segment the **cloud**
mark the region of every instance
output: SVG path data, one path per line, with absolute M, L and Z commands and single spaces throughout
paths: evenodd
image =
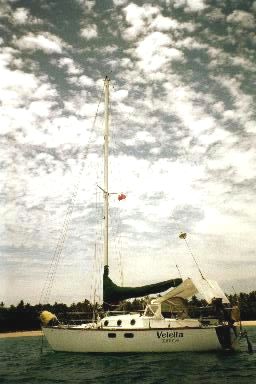
M 50 116 L 52 108 L 55 104 L 55 102 L 51 101 L 32 101 L 30 104 L 29 109 L 29 113 L 31 113 L 31 115 L 35 115 L 42 118 L 45 118 Z
M 234 10 L 233 13 L 227 16 L 227 22 L 236 26 L 240 26 L 241 28 L 248 29 L 255 29 L 256 27 L 256 23 L 254 17 L 251 13 L 240 10 Z
M 162 16 L 160 13 L 152 22 L 150 26 L 153 28 L 157 29 L 159 31 L 167 31 L 171 29 L 177 29 L 179 28 L 179 24 L 177 20 L 167 17 Z
M 123 143 L 128 146 L 133 146 L 140 143 L 144 145 L 147 143 L 154 143 L 156 142 L 156 138 L 148 132 L 146 131 L 141 131 L 137 133 L 136 134 L 133 138 L 131 138 L 123 140 Z
M 207 17 L 208 17 L 210 21 L 215 22 L 213 23 L 218 22 L 225 21 L 226 17 L 224 13 L 223 13 L 221 9 L 217 8 L 214 8 L 210 10 L 211 11 L 207 13 Z
M 63 47 L 65 47 L 65 43 L 58 37 L 48 32 L 44 32 L 36 34 L 35 34 L 31 32 L 26 35 L 18 39 L 14 40 L 15 45 L 22 50 L 40 50 L 48 54 L 57 53 L 62 53 Z
M 13 16 L 14 21 L 19 24 L 24 24 L 28 21 L 29 17 L 29 13 L 27 9 L 23 8 L 19 8 L 14 11 Z
M 254 112 L 253 111 L 253 106 L 254 102 L 252 96 L 243 92 L 240 81 L 234 78 L 230 78 L 225 76 L 217 76 L 215 79 L 218 83 L 227 89 L 231 97 L 234 104 L 235 114 L 235 119 L 233 120 L 240 121 L 242 125 L 249 119 L 253 116 Z
M 69 83 L 81 87 L 79 88 L 89 87 L 93 87 L 95 84 L 94 80 L 89 77 L 85 75 L 81 75 L 83 76 L 74 77 L 70 77 L 69 79 Z
M 163 16 L 161 13 L 160 8 L 151 6 L 147 4 L 140 7 L 131 2 L 127 7 L 123 9 L 127 23 L 132 26 L 122 29 L 122 35 L 124 39 L 129 41 L 139 37 L 145 36 L 150 33 L 155 31 L 159 31 L 163 32 L 172 31 L 176 32 L 177 31 L 187 30 L 191 32 L 193 31 L 195 27 L 193 23 L 189 22 L 181 22 L 171 17 Z
M 90 25 L 81 29 L 81 32 L 80 30 L 81 37 L 86 38 L 84 39 L 89 40 L 97 37 L 98 35 L 97 26 L 95 24 L 91 24 L 93 25 Z
M 114 5 L 118 6 L 122 6 L 127 4 L 128 0 L 113 0 Z
M 39 19 L 31 16 L 31 15 L 28 9 L 24 8 L 16 8 L 14 12 L 12 14 L 12 20 L 14 24 L 22 25 L 29 24 L 40 24 L 43 22 Z
M 123 9 L 124 11 L 127 23 L 131 25 L 131 27 L 128 27 L 123 33 L 123 38 L 130 40 L 135 38 L 139 35 L 145 31 L 145 27 L 149 24 L 153 16 L 159 14 L 159 8 L 152 6 L 148 4 L 145 4 L 141 7 L 131 2 L 128 6 Z
M 112 99 L 116 101 L 122 101 L 126 98 L 128 97 L 128 92 L 129 94 L 128 90 L 124 89 L 122 89 L 115 91 L 113 94 Z
M 6 3 L 8 2 L 1 1 L 0 6 L 0 10 L 2 18 L 3 17 L 9 16 L 12 10 L 10 4 Z
M 24 101 L 24 97 L 29 99 L 35 97 L 35 95 L 41 96 L 40 92 L 44 89 L 44 94 L 47 93 L 48 95 L 55 96 L 54 92 L 48 88 L 46 84 L 40 84 L 40 80 L 33 74 L 28 73 L 18 70 L 10 70 L 7 66 L 12 57 L 12 55 L 8 51 L 0 55 L 0 65 L 3 76 L 3 80 L 1 83 L 1 92 L 0 96 L 4 104 L 15 105 L 23 104 L 26 99 Z M 5 96 L 10 92 L 10 98 L 3 96 L 2 92 L 5 92 Z
M 185 8 L 183 9 L 187 12 L 195 12 L 204 10 L 209 5 L 207 5 L 205 0 L 175 0 L 171 1 L 169 0 L 168 3 L 173 5 L 173 7 L 178 9 L 181 8 Z
M 207 44 L 199 42 L 195 37 L 190 37 L 190 36 L 179 40 L 175 45 L 178 48 L 184 48 L 184 47 L 190 50 L 199 49 L 205 49 L 209 48 L 209 51 L 211 48 Z
M 206 8 L 207 8 L 208 5 L 207 5 L 205 0 L 186 0 L 186 5 L 185 10 L 191 12 L 195 12 L 203 10 Z
M 25 73 L 19 70 L 10 70 L 9 65 L 12 61 L 16 53 L 17 52 L 13 49 L 6 48 L 8 49 L 3 49 L 0 55 L 0 65 L 2 76 L 1 88 L 0 93 L 0 97 L 2 102 L 2 106 L 18 106 L 21 104 L 23 104 L 27 97 L 30 97 L 37 88 L 39 84 L 38 80 L 34 74 Z
M 68 74 L 71 75 L 77 75 L 82 73 L 82 68 L 75 64 L 75 63 L 73 59 L 67 57 L 63 57 L 58 60 L 58 63 L 61 68 L 65 68 Z
M 87 11 L 91 11 L 95 6 L 96 2 L 96 0 L 74 0 L 80 5 Z
M 38 123 L 38 119 L 45 119 L 49 117 L 53 109 L 56 105 L 56 99 L 57 93 L 55 88 L 51 86 L 46 76 L 37 76 L 33 73 L 28 73 L 18 69 L 11 69 L 9 64 L 13 63 L 14 59 L 19 53 L 18 51 L 10 48 L 3 48 L 0 57 L 0 64 L 1 72 L 3 77 L 0 88 L 0 96 L 1 104 L 0 108 L 2 119 L 2 125 L 1 134 L 6 135 L 10 134 L 15 136 L 17 141 L 21 140 L 23 142 L 29 141 L 33 136 L 36 137 L 40 136 L 39 131 L 37 128 Z
M 146 72 L 154 72 L 158 70 L 162 67 L 169 62 L 178 60 L 179 61 L 183 59 L 183 53 L 177 49 L 170 46 L 172 42 L 168 35 L 161 32 L 153 32 L 137 43 L 137 47 L 135 52 L 140 61 L 139 62 L 139 66 Z

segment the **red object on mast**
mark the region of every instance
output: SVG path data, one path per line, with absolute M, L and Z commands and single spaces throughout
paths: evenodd
M 126 194 L 125 196 L 122 192 L 119 196 L 118 194 L 118 200 L 120 201 L 126 199 Z

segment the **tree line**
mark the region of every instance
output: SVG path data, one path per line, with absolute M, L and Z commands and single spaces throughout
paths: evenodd
M 48 304 L 44 305 L 40 304 L 35 305 L 25 304 L 23 300 L 16 306 L 12 305 L 8 307 L 2 302 L 0 304 L 0 332 L 18 331 L 27 330 L 36 330 L 40 329 L 40 321 L 39 317 L 41 312 L 45 310 L 49 311 L 55 314 L 62 323 L 69 323 L 73 321 L 76 323 L 88 321 L 99 316 L 103 312 L 102 308 L 99 304 L 93 305 L 86 298 L 83 302 L 73 303 L 69 306 L 63 303 Z M 256 320 L 256 291 L 251 291 L 253 292 L 227 295 L 231 305 L 238 305 L 240 308 L 242 320 Z M 149 298 L 140 298 L 142 299 L 127 300 L 121 303 L 118 309 L 119 310 L 131 312 L 132 311 L 140 311 L 144 310 Z M 197 308 L 205 306 L 205 302 L 199 299 L 194 296 L 188 304 L 191 308 Z

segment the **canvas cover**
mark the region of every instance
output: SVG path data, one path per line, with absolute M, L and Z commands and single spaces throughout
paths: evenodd
M 174 297 L 179 297 L 183 299 L 187 299 L 192 297 L 194 295 L 199 294 L 206 300 L 208 304 L 211 304 L 213 298 L 221 298 L 223 303 L 229 304 L 229 300 L 219 286 L 217 282 L 213 280 L 203 279 L 196 280 L 188 278 L 175 288 L 168 292 L 164 295 L 154 300 L 154 303 L 162 303 Z
M 105 304 L 117 304 L 121 301 L 126 299 L 146 296 L 150 294 L 154 294 L 162 292 L 172 287 L 176 287 L 182 283 L 182 279 L 178 278 L 165 281 L 154 284 L 147 285 L 138 287 L 121 287 L 115 284 L 109 277 L 109 270 L 108 266 L 104 266 L 103 285 L 103 300 Z

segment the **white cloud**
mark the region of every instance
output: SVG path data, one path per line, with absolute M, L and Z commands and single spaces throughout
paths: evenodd
M 96 4 L 96 0 L 76 0 L 80 5 L 84 7 L 86 11 L 91 11 Z
M 227 17 L 227 22 L 246 29 L 255 29 L 256 27 L 256 25 L 255 20 L 253 15 L 247 12 L 239 10 L 235 10 L 234 12 Z
M 5 1 L 1 1 L 0 4 L 0 12 L 1 16 L 10 16 L 10 15 L 12 11 L 12 10 L 9 4 Z
M 234 121 L 238 121 L 243 124 L 247 121 L 251 119 L 253 115 L 254 103 L 252 96 L 244 93 L 241 88 L 241 82 L 235 78 L 231 78 L 223 76 L 216 76 L 215 78 L 223 88 L 225 86 L 232 97 L 234 101 L 235 119 Z
M 185 202 L 187 193 L 191 192 L 191 198 L 194 199 L 196 193 L 192 191 L 191 180 L 202 176 L 202 168 L 183 163 L 179 161 L 172 162 L 170 159 L 159 159 L 152 164 L 150 160 L 138 159 L 133 156 L 120 156 L 111 159 L 110 163 L 112 166 L 112 177 L 111 179 L 114 190 L 120 190 L 120 184 L 123 190 L 137 197 L 134 199 L 129 197 L 126 201 L 126 208 L 138 209 L 144 199 L 145 193 L 152 196 L 156 193 L 165 193 L 170 202 L 173 198 L 177 204 Z M 144 130 L 141 134 L 137 134 L 140 141 L 154 142 L 155 139 Z M 163 209 L 162 216 L 170 216 L 171 207 L 169 211 Z M 176 180 L 175 185 L 172 183 L 166 183 L 169 179 Z M 127 170 L 119 175 L 121 169 Z M 150 204 L 146 200 L 144 204 Z M 164 199 L 164 205 L 167 201 Z
M 75 146 L 73 145 L 80 146 L 88 144 L 89 138 L 89 129 L 91 125 L 91 121 L 89 119 L 86 122 L 76 116 L 58 116 L 53 115 L 51 119 L 45 120 L 42 126 L 42 131 L 46 132 L 43 139 L 47 146 L 55 148 L 59 148 L 64 145 Z M 38 139 L 37 143 L 40 144 L 42 142 L 42 138 L 38 135 Z M 33 136 L 36 138 L 36 135 Z M 33 143 L 36 144 L 36 142 Z
M 127 58 L 122 58 L 120 61 L 120 66 L 123 68 L 128 69 L 132 69 L 134 66 L 134 64 L 130 58 L 126 57 Z
M 181 8 L 185 6 L 186 4 L 186 0 L 167 0 L 169 6 L 171 2 L 172 1 L 174 8 Z
M 150 133 L 146 131 L 140 131 L 139 133 L 138 131 L 134 137 L 129 139 L 123 140 L 123 142 L 125 145 L 134 146 L 139 144 L 142 143 L 142 144 L 147 143 L 154 143 L 157 141 L 155 137 Z
M 28 21 L 29 17 L 29 13 L 27 9 L 23 8 L 17 8 L 13 13 L 13 17 L 14 21 L 18 24 L 24 24 Z
M 38 80 L 33 74 L 25 73 L 19 70 L 10 70 L 8 67 L 9 62 L 11 62 L 13 57 L 10 51 L 7 50 L 0 54 L 0 63 L 1 73 L 2 79 L 0 87 L 0 97 L 3 105 L 6 107 L 9 105 L 15 106 L 24 103 L 27 98 L 31 96 L 38 86 Z
M 55 102 L 51 101 L 43 101 L 37 100 L 39 101 L 32 101 L 29 106 L 29 112 L 33 115 L 35 115 L 42 118 L 46 118 L 50 116 L 52 107 L 55 105 Z
M 202 49 L 209 48 L 209 46 L 207 44 L 198 42 L 197 38 L 188 36 L 190 37 L 183 38 L 182 40 L 181 38 L 178 42 L 177 41 L 175 46 L 178 48 L 180 48 L 184 47 L 188 49 Z
M 12 20 L 14 23 L 19 25 L 20 23 L 21 25 L 28 24 L 40 24 L 43 22 L 39 19 L 31 16 L 28 9 L 24 8 L 17 8 L 12 14 Z
M 229 152 L 229 154 L 226 154 L 225 159 L 223 160 L 225 160 L 234 166 L 238 171 L 235 177 L 235 181 L 241 182 L 245 180 L 252 179 L 255 177 L 256 171 L 255 157 L 255 153 L 253 149 L 246 150 L 244 151 L 241 147 L 240 151 L 238 148 L 234 148 L 234 150 Z
M 207 6 L 205 2 L 205 0 L 186 0 L 186 6 L 185 10 L 188 11 L 195 12 L 200 11 L 206 8 L 207 8 Z
M 26 35 L 14 41 L 16 46 L 23 50 L 41 50 L 48 54 L 55 53 L 62 53 L 62 48 L 66 46 L 65 45 L 60 38 L 47 32 L 44 32 L 39 34 L 35 34 L 31 32 Z
M 146 35 L 153 31 L 171 31 L 173 30 L 178 31 L 183 30 L 187 30 L 191 32 L 194 30 L 195 26 L 192 22 L 179 22 L 173 18 L 162 15 L 159 7 L 146 4 L 139 6 L 131 2 L 127 7 L 123 9 L 126 19 L 127 23 L 130 24 L 130 27 L 126 28 L 122 31 L 123 38 L 127 40 L 132 40 L 141 36 Z
M 128 97 L 128 90 L 124 89 L 119 89 L 121 90 L 118 90 L 112 93 L 112 99 L 116 101 L 123 101 L 124 99 Z
M 100 50 L 102 51 L 101 52 L 108 54 L 112 54 L 118 50 L 118 46 L 113 44 L 111 45 L 106 46 Z
M 208 18 L 214 22 L 219 21 L 224 21 L 226 17 L 225 14 L 223 14 L 221 9 L 217 8 L 213 8 L 207 15 Z
M 218 127 L 216 127 L 216 122 L 215 125 L 199 135 L 198 140 L 199 143 L 207 147 L 208 146 L 212 144 L 221 142 L 225 142 L 226 147 L 227 146 L 236 142 L 236 138 L 229 133 L 229 132 L 222 128 Z
M 24 96 L 31 98 L 35 97 L 36 92 L 41 98 L 42 94 L 47 95 L 56 96 L 55 91 L 49 88 L 48 84 L 40 84 L 40 79 L 33 74 L 24 72 L 20 70 L 12 70 L 8 68 L 8 64 L 13 61 L 13 57 L 12 52 L 7 49 L 0 55 L 0 65 L 2 76 L 1 87 L 1 91 L 11 91 L 15 92 L 17 96 L 18 101 L 24 103 Z M 6 103 L 8 101 L 2 96 L 2 101 Z M 42 93 L 42 89 L 44 92 Z M 41 80 L 44 81 L 45 79 Z
M 160 31 L 166 31 L 179 28 L 179 24 L 177 21 L 177 20 L 167 17 L 165 17 L 159 14 L 152 22 L 150 26 L 152 27 L 150 28 L 155 28 Z
M 66 70 L 69 75 L 75 75 L 80 74 L 82 73 L 82 69 L 77 65 L 75 63 L 73 59 L 67 57 L 63 57 L 64 58 L 60 58 L 58 61 L 59 66 L 66 69 Z
M 23 140 L 21 141 L 27 140 L 28 132 L 35 132 L 36 121 L 38 117 L 43 118 L 43 119 L 49 116 L 51 112 L 51 108 L 55 105 L 54 99 L 57 95 L 56 90 L 50 85 L 46 76 L 39 77 L 34 75 L 33 73 L 27 73 L 20 70 L 9 69 L 9 64 L 13 62 L 13 58 L 17 55 L 18 51 L 5 47 L 0 55 L 0 67 L 2 76 L 2 80 L 0 86 L 0 98 L 1 104 L 0 111 L 2 118 L 2 127 L 1 132 L 6 134 L 10 133 L 14 134 L 16 131 L 16 138 Z
M 251 133 L 255 135 L 256 135 L 256 122 L 252 120 L 248 120 L 250 121 L 246 121 L 244 126 L 246 131 L 249 133 Z
M 42 79 L 38 79 L 38 85 L 36 89 L 31 96 L 31 99 L 34 100 L 40 100 L 45 99 L 56 100 L 56 99 L 58 96 L 58 94 L 55 88 L 49 83 L 47 78 L 45 77 L 40 78 Z
M 124 7 L 124 12 L 126 17 L 126 21 L 132 26 L 128 28 L 123 32 L 123 34 L 124 38 L 129 40 L 135 38 L 139 35 L 145 31 L 145 26 L 146 28 L 147 24 L 151 22 L 152 18 L 152 16 L 159 14 L 159 9 L 158 7 L 154 7 L 148 4 L 145 4 L 141 7 L 133 3 L 130 3 L 125 9 Z
M 77 116 L 81 116 L 85 118 L 86 116 L 86 124 L 91 124 L 90 119 L 94 118 L 95 114 L 96 113 L 98 104 L 96 103 L 90 102 L 92 101 L 88 99 L 87 91 L 83 90 L 70 99 L 64 102 L 65 109 L 70 112 L 75 114 Z M 90 82 L 88 85 L 89 86 Z
M 223 65 L 235 66 L 239 66 L 249 71 L 254 71 L 255 66 L 254 65 L 250 59 L 246 58 L 240 54 L 238 53 L 234 55 L 235 54 L 226 53 L 223 49 L 214 47 L 205 44 L 201 44 L 197 47 L 200 48 L 204 48 L 208 51 L 207 52 L 210 57 L 211 58 L 210 63 L 208 66 L 209 69 L 213 68 L 217 68 Z M 191 43 L 192 47 L 196 47 L 196 43 L 195 46 L 191 38 Z M 180 43 L 182 47 L 182 40 Z
M 95 84 L 94 80 L 89 77 L 85 75 L 83 75 L 75 79 L 75 81 L 76 83 L 81 85 L 82 87 L 87 86 L 91 87 L 95 85 Z
M 91 24 L 93 25 L 90 25 L 81 29 L 81 36 L 86 39 L 89 40 L 97 37 L 98 33 L 96 24 Z
M 139 66 L 146 72 L 153 72 L 158 70 L 162 67 L 167 63 L 173 60 L 182 60 L 183 56 L 182 52 L 175 48 L 169 47 L 172 42 L 169 36 L 160 32 L 153 32 L 142 40 L 137 43 L 137 47 L 135 51 L 136 55 L 140 59 Z
M 126 4 L 127 4 L 128 0 L 113 0 L 114 5 L 118 6 L 122 6 Z
M 200 11 L 206 8 L 207 6 L 205 2 L 205 0 L 172 0 L 171 3 L 173 4 L 174 8 L 183 8 L 188 12 L 195 12 Z M 169 2 L 170 4 L 170 1 Z

